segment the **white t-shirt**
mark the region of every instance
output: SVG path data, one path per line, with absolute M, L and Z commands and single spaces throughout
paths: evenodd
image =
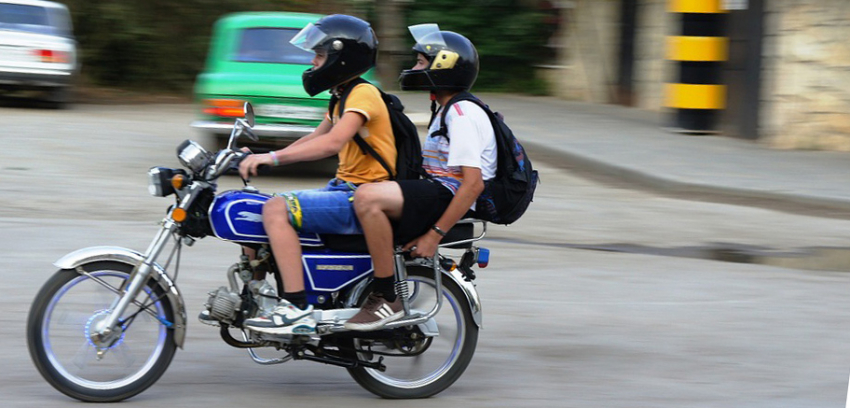
M 497 163 L 497 147 L 493 127 L 485 111 L 474 102 L 466 101 L 461 101 L 451 105 L 446 115 L 446 124 L 449 140 L 441 136 L 430 136 L 440 128 L 441 107 L 429 129 L 429 133 L 423 146 L 423 168 L 455 194 L 462 180 L 461 166 L 479 168 L 485 181 L 491 179 L 495 176 Z

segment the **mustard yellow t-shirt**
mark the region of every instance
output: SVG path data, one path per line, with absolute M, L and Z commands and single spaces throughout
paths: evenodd
M 366 118 L 365 124 L 357 133 L 379 154 L 395 174 L 395 167 L 397 155 L 389 114 L 379 90 L 370 84 L 358 84 L 351 91 L 346 99 L 344 112 L 357 112 Z M 374 158 L 359 147 L 352 138 L 342 149 L 339 153 L 339 165 L 336 178 L 353 183 L 363 183 L 387 180 L 390 176 L 382 165 Z M 333 125 L 339 122 L 339 104 L 334 109 Z

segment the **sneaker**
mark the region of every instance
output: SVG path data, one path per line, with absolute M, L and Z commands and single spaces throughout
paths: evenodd
M 199 314 L 198 319 L 201 323 L 215 327 L 219 327 L 221 323 L 217 320 L 211 317 L 209 310 L 205 309 Z
M 369 295 L 365 303 L 357 314 L 348 320 L 344 325 L 346 329 L 358 331 L 369 331 L 381 329 L 388 323 L 398 320 L 403 317 L 404 313 L 400 297 L 397 297 L 394 302 L 389 302 L 383 297 L 373 293 Z
M 314 334 L 316 331 L 316 322 L 313 316 L 313 308 L 311 304 L 303 311 L 285 300 L 280 300 L 277 306 L 269 313 L 245 320 L 243 326 L 248 329 L 259 332 L 273 334 Z

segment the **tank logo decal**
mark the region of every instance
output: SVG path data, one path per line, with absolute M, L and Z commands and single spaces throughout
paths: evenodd
M 317 265 L 316 268 L 317 270 L 338 271 L 353 271 L 355 266 L 351 265 Z
M 236 221 L 245 221 L 258 223 L 262 223 L 262 218 L 261 214 L 252 213 L 247 211 L 242 211 L 238 213 L 238 218 L 236 218 Z

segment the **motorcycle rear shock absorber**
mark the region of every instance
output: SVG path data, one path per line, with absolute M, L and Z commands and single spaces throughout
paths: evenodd
M 404 255 L 397 253 L 394 258 L 395 264 L 395 288 L 396 294 L 401 300 L 405 316 L 410 316 L 409 295 L 409 291 L 407 283 L 407 273 L 404 260 Z

